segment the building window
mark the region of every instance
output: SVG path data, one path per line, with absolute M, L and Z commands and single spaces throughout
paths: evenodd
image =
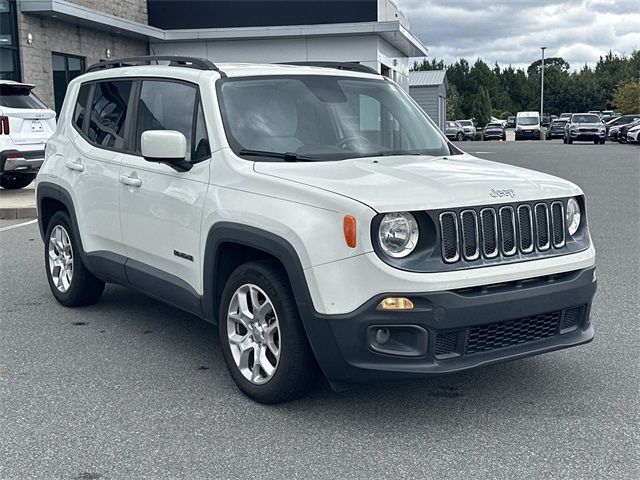
M 68 85 L 72 80 L 85 72 L 85 58 L 59 53 L 52 53 L 53 77 L 54 88 L 55 108 L 57 114 L 60 113 Z
M 0 80 L 10 80 L 21 81 L 19 65 L 17 30 L 16 5 L 15 0 L 0 0 Z

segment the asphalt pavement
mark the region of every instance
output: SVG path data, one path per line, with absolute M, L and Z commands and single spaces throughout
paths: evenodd
M 81 479 L 319 478 L 604 479 L 640 479 L 640 333 L 640 147 L 620 145 L 564 145 L 560 142 L 463 142 L 460 147 L 479 156 L 555 174 L 578 183 L 586 193 L 590 228 L 596 245 L 599 287 L 591 315 L 597 334 L 592 344 L 518 361 L 410 383 L 362 386 L 336 394 L 323 381 L 306 398 L 274 407 L 254 403 L 238 392 L 226 370 L 213 325 L 118 286 L 108 286 L 99 304 L 70 310 L 55 303 L 44 275 L 43 245 L 35 224 L 6 229 L 23 221 L 0 221 L 0 479 Z

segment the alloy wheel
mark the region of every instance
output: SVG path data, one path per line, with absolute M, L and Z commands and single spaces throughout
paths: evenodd
M 48 261 L 51 277 L 56 288 L 62 293 L 66 293 L 70 288 L 73 277 L 73 252 L 71 242 L 68 233 L 64 227 L 60 225 L 56 225 L 51 234 L 48 245 Z
M 243 376 L 252 383 L 259 385 L 264 384 L 273 378 L 278 366 L 281 351 L 280 346 L 280 328 L 278 318 L 273 303 L 263 290 L 253 284 L 246 284 L 239 287 L 234 293 L 229 304 L 227 315 L 227 335 L 230 349 L 236 365 Z

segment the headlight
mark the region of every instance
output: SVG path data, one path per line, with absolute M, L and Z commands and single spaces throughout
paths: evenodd
M 418 225 L 413 215 L 407 212 L 387 213 L 381 221 L 378 234 L 380 246 L 386 254 L 394 258 L 400 258 L 405 257 L 411 253 L 415 248 L 417 244 L 419 236 Z
M 580 208 L 578 202 L 574 198 L 570 198 L 567 203 L 566 218 L 566 223 L 568 230 L 569 234 L 573 236 L 575 234 L 579 227 L 581 219 L 581 215 Z

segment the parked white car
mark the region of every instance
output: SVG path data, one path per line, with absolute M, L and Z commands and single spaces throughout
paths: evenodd
M 218 324 L 220 345 L 231 376 L 244 393 L 262 403 L 280 402 L 305 393 L 322 371 L 336 387 L 346 383 L 392 380 L 453 372 L 583 344 L 594 337 L 589 311 L 596 288 L 594 247 L 589 234 L 583 192 L 573 183 L 545 174 L 475 158 L 457 149 L 400 86 L 358 64 L 330 64 L 333 69 L 307 66 L 230 64 L 216 65 L 202 58 L 146 57 L 101 63 L 70 83 L 56 133 L 48 143 L 36 190 L 46 274 L 53 296 L 69 307 L 97 302 L 107 281 L 125 285 Z M 147 64 L 170 60 L 169 66 Z
M 32 93 L 33 85 L 4 80 L 0 80 L 0 186 L 6 189 L 17 189 L 25 187 L 32 182 L 44 159 L 45 144 L 56 129 L 55 112 L 48 108 Z
M 630 143 L 639 143 L 640 139 L 639 140 L 640 132 L 640 125 L 630 129 L 627 133 L 627 142 Z

